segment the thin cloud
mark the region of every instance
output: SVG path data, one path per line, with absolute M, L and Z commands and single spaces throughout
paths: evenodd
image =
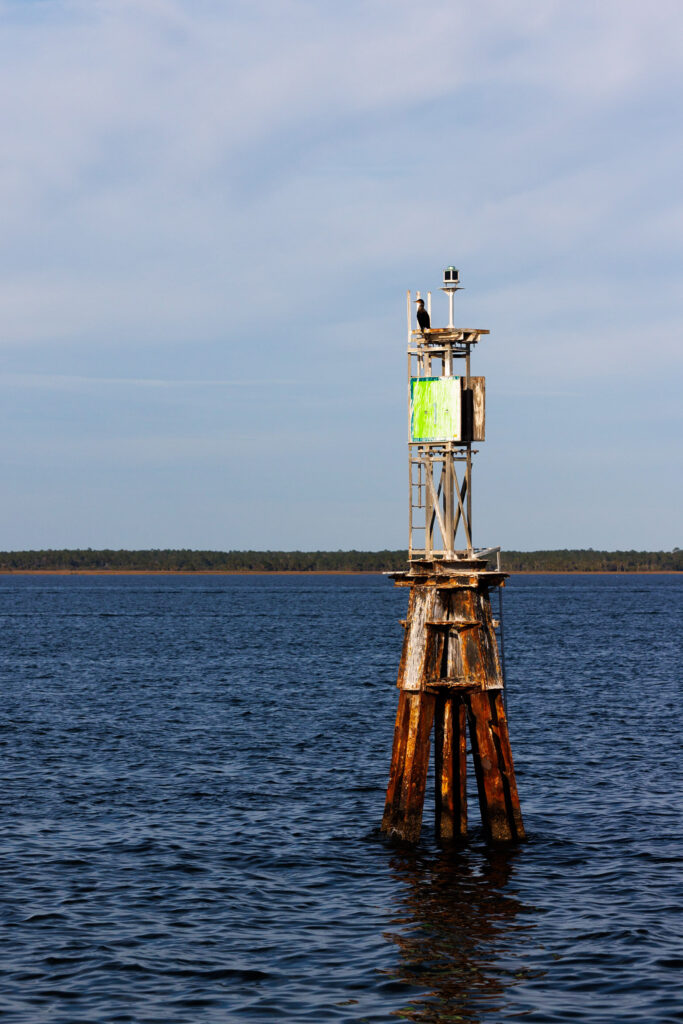
M 33 373 L 29 374 L 11 373 L 0 373 L 0 386 L 57 389 L 116 387 L 185 389 L 200 388 L 260 388 L 264 386 L 292 386 L 297 384 L 296 379 L 270 378 L 237 379 L 227 380 L 210 379 L 198 380 L 199 379 L 100 377 Z
M 0 0 L 0 120 L 4 157 L 0 170 L 0 334 L 6 390 L 20 392 L 4 429 L 48 440 L 58 425 L 66 442 L 98 429 L 98 444 L 75 446 L 88 478 L 98 473 L 97 446 L 120 421 L 155 414 L 149 462 L 163 450 L 172 462 L 179 415 L 194 416 L 192 445 L 207 444 L 199 490 L 224 473 L 241 497 L 243 464 L 214 441 L 217 421 L 239 436 L 237 402 L 219 400 L 220 390 L 270 388 L 264 407 L 273 436 L 286 415 L 297 449 L 278 448 L 282 472 L 293 479 L 322 436 L 336 455 L 316 485 L 322 506 L 335 490 L 344 458 L 349 474 L 369 436 L 387 476 L 369 481 L 363 498 L 385 524 L 388 494 L 397 494 L 395 535 L 378 543 L 403 544 L 403 466 L 391 432 L 403 429 L 404 289 L 434 290 L 435 317 L 443 315 L 438 268 L 454 261 L 467 288 L 458 297 L 458 315 L 493 332 L 476 356 L 492 387 L 521 380 L 532 414 L 535 400 L 607 381 L 603 410 L 619 412 L 646 353 L 649 378 L 672 383 L 680 373 L 681 180 L 683 159 L 676 102 L 682 88 L 683 7 L 676 1 L 614 0 L 582 5 L 563 0 L 484 0 L 476 6 L 431 0 L 419 7 L 407 0 L 314 4 L 306 0 L 68 0 L 33 5 Z M 310 527 L 291 506 L 271 506 L 273 545 L 300 545 Z M 306 399 L 272 408 L 271 397 L 295 382 Z M 643 391 L 642 422 L 655 424 L 658 400 Z M 48 398 L 47 391 L 83 391 L 77 402 Z M 252 512 L 241 504 L 239 530 L 245 544 Z M 249 480 L 253 502 L 265 508 L 258 478 Z M 63 499 L 79 515 L 76 486 Z M 193 520 L 179 499 L 176 523 Z M 564 429 L 566 404 L 559 402 L 556 429 Z M 170 395 L 153 403 L 143 396 L 155 389 Z M 611 500 L 597 485 L 592 503 Z

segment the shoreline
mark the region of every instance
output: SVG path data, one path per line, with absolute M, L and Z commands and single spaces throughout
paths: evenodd
M 0 576 L 49 575 L 152 576 L 278 576 L 380 575 L 401 570 L 188 570 L 82 569 L 0 569 Z M 514 575 L 577 575 L 596 576 L 600 575 L 623 576 L 652 575 L 681 575 L 681 570 L 535 570 L 508 570 L 503 567 L 502 571 Z

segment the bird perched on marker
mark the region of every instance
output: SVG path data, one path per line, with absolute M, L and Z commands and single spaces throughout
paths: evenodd
M 420 298 L 415 300 L 417 303 L 416 319 L 419 327 L 422 332 L 431 328 L 429 312 L 424 308 L 424 301 Z

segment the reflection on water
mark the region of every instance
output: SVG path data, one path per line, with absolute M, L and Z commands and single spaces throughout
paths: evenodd
M 487 1018 L 505 1005 L 506 990 L 530 974 L 519 967 L 528 933 L 534 926 L 527 914 L 535 908 L 523 905 L 510 890 L 516 859 L 524 852 L 517 848 L 495 850 L 446 850 L 430 855 L 407 851 L 398 852 L 391 867 L 401 885 L 402 895 L 394 922 L 398 929 L 385 936 L 399 947 L 400 962 L 392 976 L 429 992 L 426 996 L 413 1001 L 396 1014 L 404 1019 L 435 1024 L 459 1021 L 478 1022 L 484 1012 Z

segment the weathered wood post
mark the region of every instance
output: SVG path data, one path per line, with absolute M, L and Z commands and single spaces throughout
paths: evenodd
M 497 566 L 489 570 L 487 559 L 500 550 L 472 548 L 472 444 L 485 438 L 485 378 L 470 376 L 470 351 L 488 331 L 453 327 L 453 296 L 459 288 L 459 272 L 450 266 L 445 272 L 443 289 L 449 295 L 449 327 L 421 330 L 412 328 L 411 295 L 408 291 L 408 373 L 410 392 L 409 487 L 409 566 L 406 572 L 390 574 L 396 585 L 409 588 L 408 612 L 398 678 L 399 700 L 382 831 L 413 843 L 420 835 L 430 751 L 430 735 L 434 730 L 436 831 L 441 839 L 452 840 L 467 834 L 466 761 L 468 727 L 483 826 L 491 842 L 521 840 L 524 835 L 503 698 L 504 681 L 489 592 L 503 586 L 508 575 Z M 462 534 L 466 547 L 457 550 L 455 541 Z M 453 374 L 459 360 L 465 373 Z

